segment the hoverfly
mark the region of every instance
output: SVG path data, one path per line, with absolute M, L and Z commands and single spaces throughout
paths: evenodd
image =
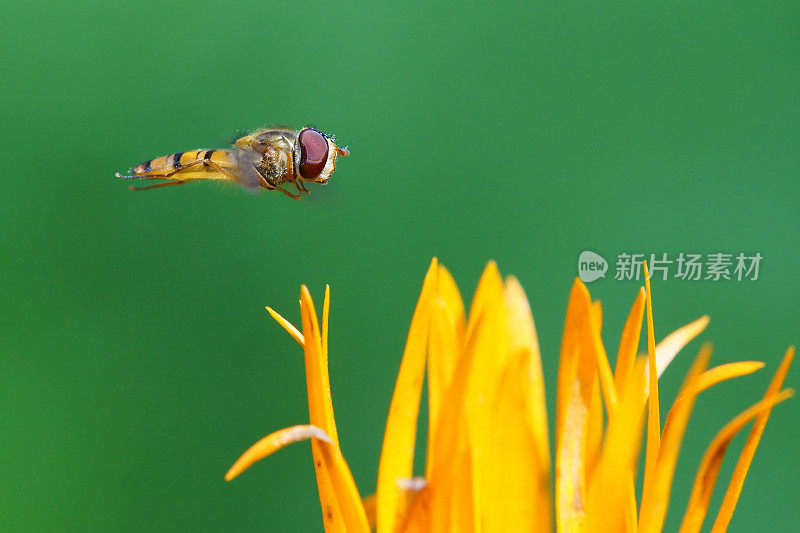
M 211 150 L 200 149 L 163 156 L 132 167 L 127 176 L 116 172 L 116 177 L 125 179 L 138 178 L 168 180 L 153 185 L 130 188 L 134 190 L 144 190 L 173 185 L 181 185 L 193 180 L 205 179 L 234 182 L 254 191 L 259 189 L 278 190 L 298 201 L 303 192 L 311 194 L 303 182 L 309 181 L 326 183 L 335 169 L 336 157 L 349 155 L 348 149 L 337 146 L 332 139 L 316 129 L 307 127 L 298 131 L 287 128 L 267 128 L 258 130 L 236 140 L 231 149 Z M 294 184 L 299 194 L 294 194 L 281 186 L 289 183 Z

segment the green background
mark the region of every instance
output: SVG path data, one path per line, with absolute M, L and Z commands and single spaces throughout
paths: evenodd
M 320 303 L 325 282 L 333 287 L 330 374 L 342 448 L 363 494 L 374 491 L 382 431 L 408 325 L 425 269 L 434 254 L 451 269 L 468 300 L 487 259 L 519 277 L 531 300 L 541 342 L 550 408 L 566 300 L 581 250 L 596 250 L 612 262 L 620 252 L 760 252 L 764 257 L 758 282 L 654 282 L 657 337 L 705 313 L 713 319 L 703 339 L 715 341 L 715 362 L 762 359 L 767 369 L 702 394 L 680 458 L 666 530 L 676 529 L 704 448 L 723 423 L 760 397 L 787 346 L 798 341 L 798 202 L 800 198 L 800 13 L 795 2 L 649 3 L 289 3 L 193 1 L 176 3 L 30 2 L 6 6 L 1 24 L 3 185 L 0 196 L 2 307 L 0 319 L 0 529 L 11 531 L 179 531 L 322 530 L 309 445 L 296 445 L 265 461 L 229 485 L 221 476 L 244 449 L 271 430 L 308 421 L 301 350 L 263 311 L 268 303 L 297 323 L 298 286 L 306 282 Z M 223 147 L 230 133 L 271 123 L 312 124 L 337 136 L 353 155 L 341 161 L 330 185 L 298 203 L 274 192 L 255 196 L 209 183 L 135 194 L 112 173 L 156 156 L 199 147 Z M 775 409 L 748 479 L 730 531 L 789 530 L 798 520 L 798 399 Z M 589 285 L 605 309 L 604 337 L 612 354 L 638 284 L 609 277 Z M 662 404 L 670 402 L 700 342 L 695 341 L 664 375 Z M 734 459 L 729 456 L 719 482 L 726 485 Z M 799 385 L 795 368 L 787 385 Z

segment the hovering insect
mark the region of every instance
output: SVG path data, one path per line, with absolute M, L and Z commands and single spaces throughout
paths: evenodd
M 232 149 L 210 150 L 200 149 L 163 156 L 132 167 L 127 176 L 116 172 L 116 177 L 126 179 L 137 178 L 169 180 L 147 186 L 130 188 L 134 190 L 144 190 L 173 185 L 181 185 L 193 180 L 218 180 L 234 182 L 250 189 L 278 190 L 298 201 L 303 192 L 311 194 L 303 182 L 309 181 L 326 183 L 335 169 L 336 157 L 349 155 L 348 149 L 337 146 L 332 139 L 316 129 L 306 127 L 300 131 L 286 128 L 267 128 L 258 130 L 236 140 Z M 289 183 L 294 184 L 299 194 L 294 194 L 281 186 Z

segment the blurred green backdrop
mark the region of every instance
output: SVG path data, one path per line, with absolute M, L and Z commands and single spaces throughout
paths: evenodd
M 179 2 L 32 2 L 7 5 L 2 23 L 4 188 L 0 201 L 2 257 L 0 519 L 7 531 L 183 531 L 322 530 L 309 445 L 294 445 L 227 485 L 222 474 L 247 446 L 274 429 L 308 420 L 300 349 L 263 311 L 268 303 L 296 322 L 299 284 L 306 282 L 319 299 L 326 281 L 333 285 L 331 378 L 342 445 L 362 494 L 374 491 L 382 431 L 409 320 L 427 264 L 434 254 L 452 270 L 468 300 L 487 259 L 520 278 L 532 302 L 542 347 L 551 410 L 565 303 L 580 251 L 594 249 L 611 261 L 619 252 L 760 252 L 764 257 L 758 282 L 656 282 L 654 292 L 657 337 L 707 312 L 713 321 L 701 338 L 715 341 L 715 363 L 741 359 L 764 359 L 768 369 L 702 395 L 680 459 L 666 530 L 677 528 L 703 449 L 726 420 L 759 398 L 787 345 L 798 341 L 798 202 L 800 198 L 800 13 L 795 2 L 678 2 L 665 7 L 635 2 L 351 3 Z M 136 194 L 112 174 L 154 156 L 200 147 L 221 147 L 231 133 L 267 123 L 311 124 L 335 134 L 354 154 L 341 162 L 330 185 L 298 203 L 277 194 L 250 195 L 208 183 Z M 730 530 L 787 530 L 800 519 L 797 399 L 774 410 Z M 638 283 L 611 277 L 589 285 L 605 308 L 604 336 L 612 353 Z M 671 400 L 700 342 L 695 341 L 662 379 L 664 397 Z M 720 478 L 724 487 L 734 461 L 729 456 Z M 787 385 L 799 385 L 795 368 Z

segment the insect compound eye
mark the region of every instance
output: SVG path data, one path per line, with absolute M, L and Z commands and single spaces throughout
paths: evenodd
M 304 179 L 311 180 L 317 178 L 324 168 L 326 164 L 328 155 L 329 147 L 327 139 L 321 132 L 310 128 L 306 128 L 300 132 L 298 139 L 300 147 L 300 156 L 299 173 Z

